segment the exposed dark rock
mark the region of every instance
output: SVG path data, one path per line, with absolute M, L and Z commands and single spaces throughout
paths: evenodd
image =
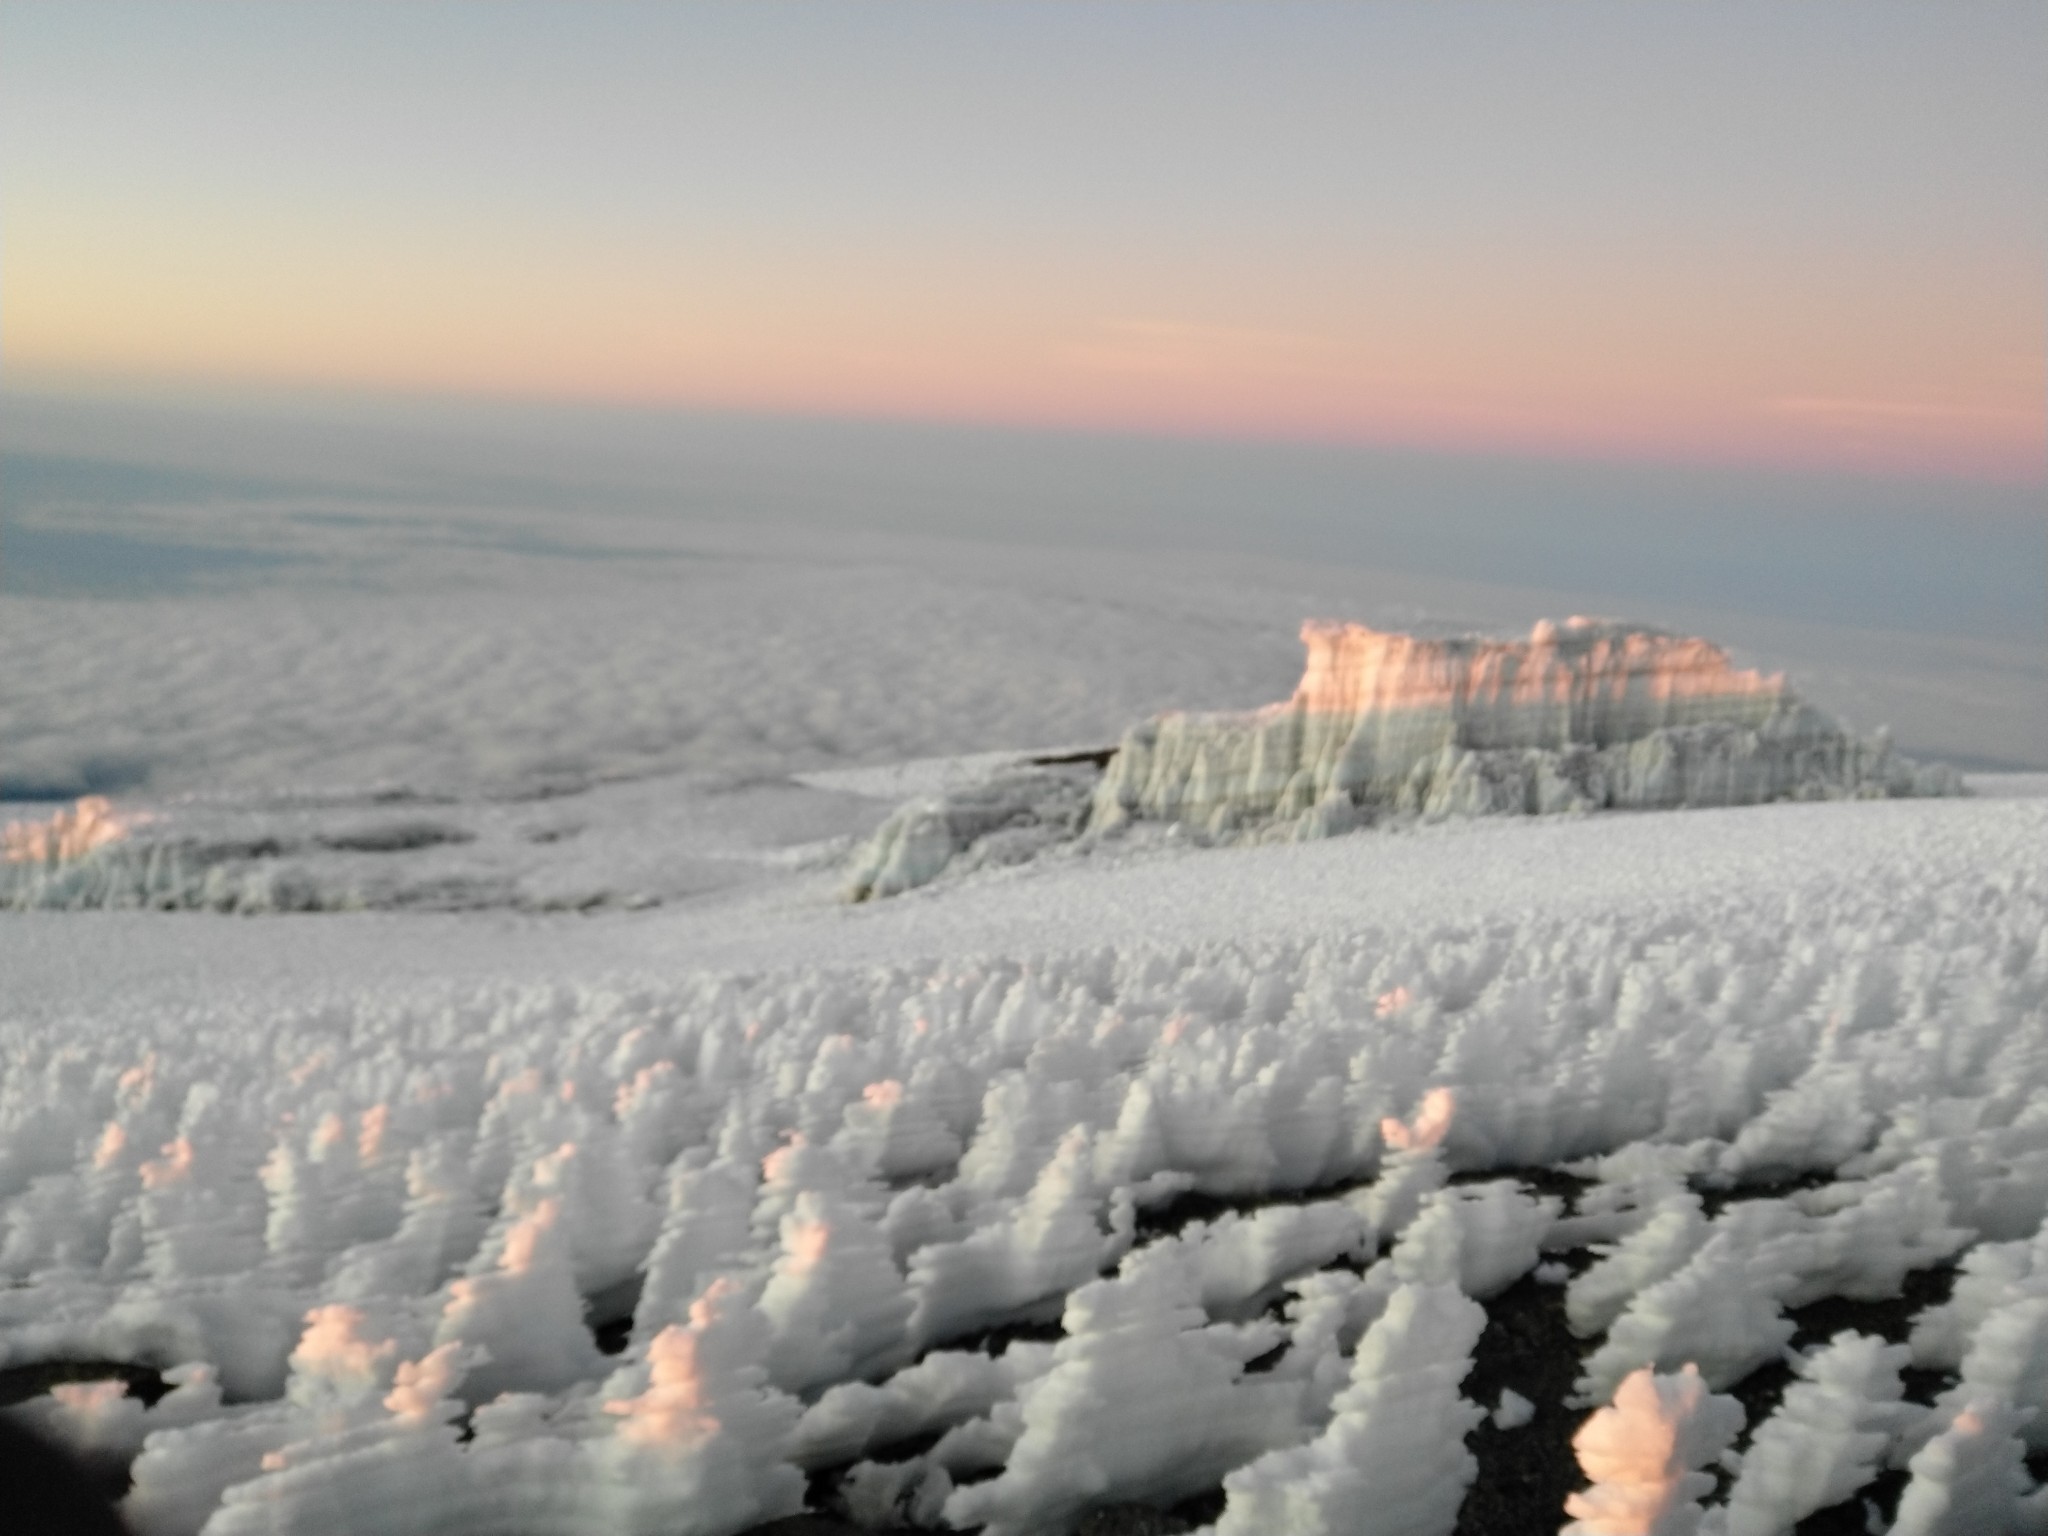
M 367 853 L 386 853 L 411 851 L 447 844 L 468 843 L 475 835 L 464 829 L 435 822 L 410 821 L 366 826 L 337 832 L 320 834 L 315 840 L 322 846 L 335 851 Z

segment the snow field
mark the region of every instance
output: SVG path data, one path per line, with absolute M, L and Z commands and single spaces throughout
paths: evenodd
M 1 1364 L 104 1359 L 180 1369 L 153 1408 L 101 1384 L 49 1395 L 26 1411 L 133 1477 L 125 1512 L 147 1536 L 329 1530 L 523 1533 L 733 1531 L 802 1507 L 806 1474 L 837 1469 L 844 1507 L 867 1521 L 1058 1533 L 1098 1506 L 1224 1490 L 1218 1529 L 1448 1533 L 1473 1464 L 1460 1441 L 1487 1410 L 1460 1394 L 1489 1299 L 1551 1254 L 1597 1246 L 1564 1301 L 1587 1346 L 1578 1392 L 1592 1410 L 1649 1367 L 1718 1393 L 1785 1352 L 1789 1310 L 1823 1297 L 1888 1298 L 1910 1270 L 1959 1261 L 1955 1293 L 1915 1323 L 1911 1359 L 1956 1377 L 1932 1410 L 1900 1399 L 1898 1350 L 1851 1336 L 1801 1361 L 1781 1408 L 1756 1429 L 1727 1505 L 1703 1517 L 1758 1534 L 1855 1493 L 1887 1463 L 1909 1467 L 1901 1531 L 2020 1530 L 2040 1512 L 2022 1463 L 2048 1402 L 2048 894 L 2036 849 L 1993 862 L 1930 862 L 1911 890 L 1854 881 L 1650 898 L 1594 916 L 1543 910 L 1186 943 L 1143 938 L 1052 953 L 699 974 L 663 984 L 477 985 L 289 1008 L 156 1006 L 72 1030 L 22 1018 L 0 1024 Z M 1448 1182 L 1453 1174 L 1568 1164 L 1593 1181 L 1570 1207 L 1504 1179 Z M 1191 1192 L 1238 1207 L 1164 1231 L 1157 1217 Z M 1692 1529 L 1698 1485 L 1692 1489 L 1643 1530 Z M 990 1329 L 1059 1334 L 983 1350 Z

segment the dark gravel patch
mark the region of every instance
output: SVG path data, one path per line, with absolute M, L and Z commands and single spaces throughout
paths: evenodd
M 1564 1406 L 1578 1372 L 1581 1353 L 1598 1343 L 1575 1339 L 1566 1323 L 1563 1286 L 1545 1284 L 1527 1276 L 1485 1304 L 1488 1323 L 1475 1349 L 1473 1369 L 1463 1385 L 1465 1395 L 1490 1411 L 1499 1404 L 1502 1389 L 1512 1389 L 1536 1405 L 1533 1419 L 1519 1428 L 1501 1429 L 1489 1418 L 1482 1420 L 1467 1441 L 1480 1467 L 1461 1507 L 1455 1536 L 1554 1536 L 1562 1521 L 1565 1495 L 1584 1484 L 1569 1442 L 1585 1412 Z
M 1065 1337 L 1061 1321 L 1054 1320 L 1021 1320 L 995 1325 L 949 1340 L 934 1348 L 944 1351 L 978 1352 L 1000 1359 L 1012 1342 L 1056 1343 Z
M 474 840 L 474 834 L 462 828 L 431 822 L 403 822 L 362 827 L 317 835 L 315 840 L 319 845 L 334 851 L 365 853 L 389 853 L 413 851 L 446 844 L 466 843 Z
M 634 1315 L 645 1280 L 645 1275 L 636 1273 L 625 1280 L 585 1298 L 585 1322 L 599 1351 L 609 1357 L 623 1352 L 630 1341 Z
M 1780 1198 L 1829 1186 L 1840 1181 L 1835 1173 L 1816 1170 L 1778 1180 L 1748 1182 L 1731 1185 L 1710 1185 L 1695 1181 L 1692 1186 L 1701 1198 L 1704 1213 L 1710 1218 L 1718 1215 L 1727 1205 L 1757 1199 Z

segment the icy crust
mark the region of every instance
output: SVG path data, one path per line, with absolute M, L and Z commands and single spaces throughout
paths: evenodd
M 1134 819 L 1193 823 L 1217 835 L 1260 830 L 1311 836 L 1340 831 L 1386 811 L 1433 817 L 1754 804 L 1772 800 L 1957 793 L 1961 782 L 1945 767 L 1920 768 L 1893 754 L 1886 737 L 1864 740 L 1797 698 L 1781 676 L 1736 670 L 1721 649 L 1703 640 L 1577 617 L 1560 624 L 1540 622 L 1526 641 L 1426 639 L 1348 624 L 1305 624 L 1306 672 L 1291 701 L 1249 714 L 1165 714 L 1128 731 L 1095 796 L 1090 826 L 1101 831 Z
M 333 1530 L 523 1533 L 737 1531 L 800 1506 L 807 1473 L 839 1472 L 838 1496 L 865 1519 L 1061 1533 L 1101 1506 L 1223 1490 L 1221 1529 L 1262 1529 L 1279 1506 L 1326 1530 L 1369 1503 L 1390 1530 L 1445 1536 L 1470 1467 L 1462 1439 L 1484 1410 L 1462 1392 L 1484 1306 L 1550 1253 L 1598 1245 L 1566 1303 L 1587 1343 L 1583 1400 L 1671 1422 L 1786 1348 L 1789 1310 L 1826 1296 L 1896 1297 L 1909 1270 L 1961 1258 L 1955 1295 L 1921 1315 L 1910 1348 L 1957 1374 L 1934 1408 L 1900 1405 L 1897 1350 L 1840 1340 L 1813 1358 L 1754 1440 L 1726 1510 L 1696 1509 L 1699 1439 L 1672 1431 L 1663 1458 L 1598 1507 L 1654 1505 L 1659 1528 L 1777 1529 L 1892 1465 L 1908 1470 L 1902 1529 L 1988 1530 L 2037 1508 L 2022 1462 L 2048 1406 L 2048 891 L 2034 862 L 1933 861 L 1912 890 L 1848 879 L 1718 902 L 1443 927 L 689 979 L 644 986 L 488 990 L 255 1014 L 226 1003 L 49 1028 L 0 1021 L 0 1365 L 93 1358 L 174 1367 L 174 1391 L 146 1410 L 114 1384 L 66 1388 L 28 1411 L 133 1480 L 125 1511 L 143 1536 Z M 1480 1172 L 1569 1161 L 1592 1183 L 1573 1207 Z M 1156 1209 L 1187 1192 L 1263 1205 L 1160 1230 Z M 1708 1208 L 1697 1193 L 1806 1175 L 1831 1182 Z M 1621 1389 L 1693 1368 L 1699 1389 Z M 993 1357 L 981 1337 L 1029 1326 Z
M 859 850 L 849 871 L 843 894 L 852 902 L 892 895 L 926 884 L 950 868 L 956 872 L 1022 862 L 1079 834 L 1087 820 L 1097 775 L 1087 767 L 1008 764 L 985 778 L 912 799 L 897 809 Z
M 766 782 L 726 792 L 672 777 L 583 787 L 537 799 L 414 799 L 402 791 L 311 792 L 177 797 L 140 810 L 89 797 L 53 815 L 23 807 L 0 825 L 7 857 L 0 858 L 0 910 L 172 910 L 251 914 L 373 910 L 444 911 L 497 907 L 541 911 L 642 907 L 843 857 L 846 847 L 834 798 L 789 782 Z M 826 848 L 793 840 L 824 833 Z

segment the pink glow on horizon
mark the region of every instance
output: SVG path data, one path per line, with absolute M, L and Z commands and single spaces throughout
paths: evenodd
M 675 408 L 1579 459 L 1948 476 L 2030 484 L 2048 480 L 2048 404 L 2041 358 L 2000 341 L 2020 322 L 2000 273 L 1983 274 L 1946 333 L 1925 322 L 1890 335 L 1870 315 L 1880 297 L 1907 309 L 1906 278 L 1838 307 L 1760 276 L 1718 316 L 1686 312 L 1687 297 L 1642 274 L 1541 271 L 1543 285 L 1565 289 L 1558 316 L 1532 319 L 1506 293 L 1419 291 L 1414 273 L 1387 275 L 1386 311 L 1365 307 L 1326 277 L 1296 301 L 1315 321 L 1289 325 L 1087 315 L 1108 276 L 1025 292 L 1016 304 L 919 289 L 900 272 L 872 293 L 824 283 L 793 299 L 744 272 L 709 272 L 702 291 L 680 292 L 666 271 L 474 276 L 429 264 L 396 289 L 365 297 L 326 251 L 288 249 L 284 270 L 192 261 L 170 275 L 113 266 L 92 253 L 32 246 L 11 259 L 11 290 L 35 296 L 0 316 L 13 379 L 34 387 L 135 389 L 241 385 Z
M 351 390 L 1376 446 L 1442 451 L 1947 476 L 2036 484 L 2048 479 L 2037 81 L 2038 7 L 1799 14 L 1616 8 L 1598 27 L 1464 16 L 1427 7 L 1214 7 L 1172 26 L 1116 6 L 967 8 L 912 36 L 854 6 L 793 22 L 778 8 L 734 6 L 709 27 L 696 8 L 588 5 L 565 27 L 435 7 L 402 9 L 376 29 L 295 8 L 141 8 L 122 27 L 58 6 L 14 29 L 1 108 L 10 216 L 0 343 L 16 388 Z M 335 112 L 375 79 L 374 110 Z
M 812 419 L 1128 435 L 1176 440 L 1282 444 L 1577 462 L 1762 469 L 2029 486 L 2048 484 L 2048 412 L 2011 407 L 1945 414 L 1902 402 L 1896 416 L 1807 421 L 1768 402 L 1694 412 L 1676 401 L 1665 410 L 1620 409 L 1589 401 L 1580 408 L 1517 409 L 1479 400 L 1463 408 L 1442 400 L 1347 412 L 1340 402 L 1312 402 L 1301 410 L 1255 397 L 1182 400 L 1133 393 L 1123 398 L 1091 399 L 1087 391 L 1054 387 L 1026 392 L 1015 379 L 996 386 L 974 378 L 892 389 L 873 379 L 841 386 L 833 379 L 685 381 L 636 377 L 623 367 L 616 376 L 526 377 L 499 367 L 324 371 L 308 367 L 130 370 L 15 365 L 16 383 L 67 392 L 120 395 L 187 389 L 343 391 L 576 406 L 749 412 Z

